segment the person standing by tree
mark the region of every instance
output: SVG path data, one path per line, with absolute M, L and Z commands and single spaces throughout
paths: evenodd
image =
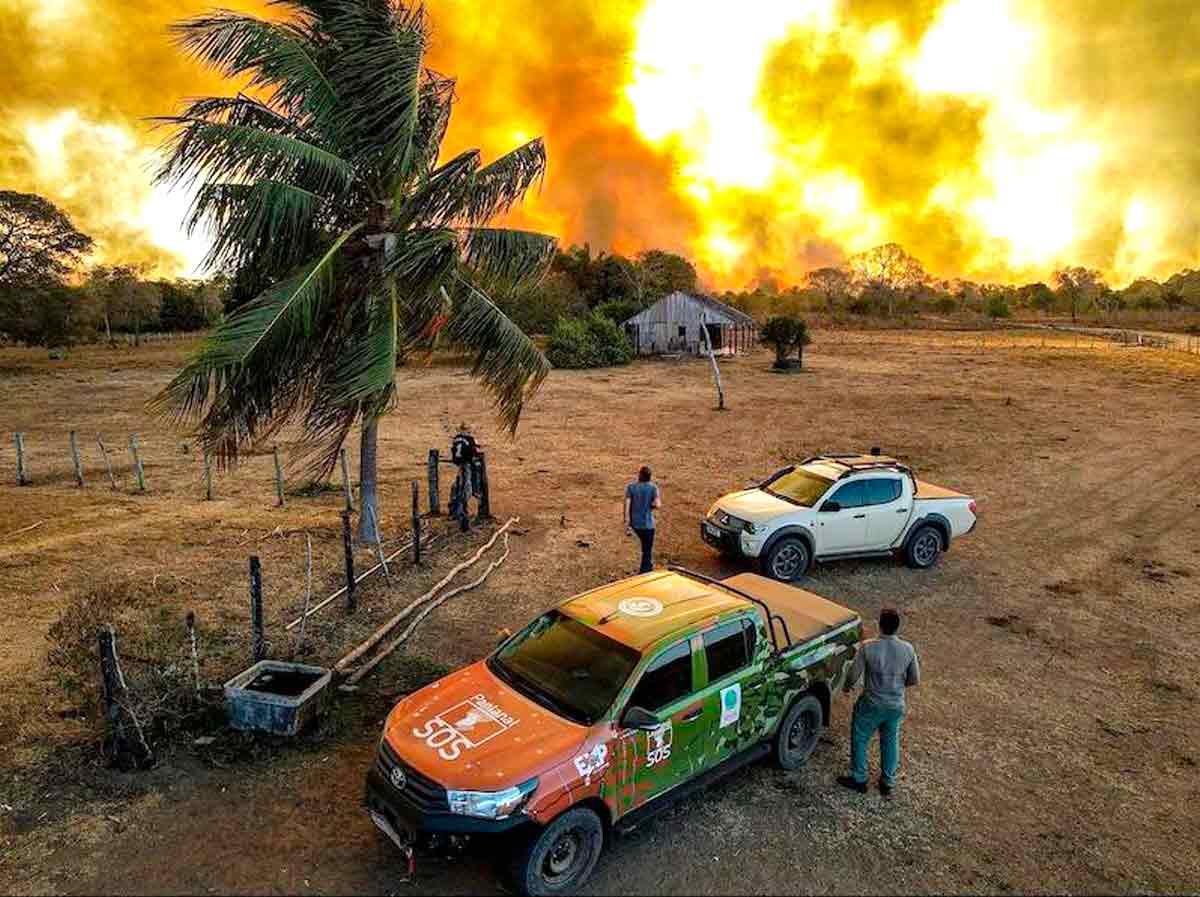
M 860 645 L 846 683 L 846 690 L 853 689 L 861 679 L 864 693 L 856 701 L 851 729 L 850 774 L 836 779 L 839 785 L 861 793 L 867 791 L 867 747 L 877 731 L 880 735 L 881 775 L 879 786 L 881 794 L 889 796 L 894 787 L 899 765 L 899 740 L 901 724 L 905 714 L 905 690 L 920 683 L 920 670 L 916 652 L 911 644 L 896 637 L 900 622 L 900 614 L 894 608 L 884 607 L 879 616 L 880 638 L 866 641 Z
M 627 485 L 625 492 L 623 519 L 628 536 L 636 534 L 641 546 L 641 562 L 639 572 L 644 574 L 653 571 L 653 548 L 656 531 L 656 524 L 654 511 L 661 508 L 661 496 L 658 486 L 652 482 L 652 470 L 647 466 L 642 466 L 639 472 L 638 480 Z

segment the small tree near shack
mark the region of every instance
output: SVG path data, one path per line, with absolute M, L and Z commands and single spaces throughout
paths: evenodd
M 780 371 L 801 370 L 803 365 L 803 348 L 811 342 L 806 321 L 797 317 L 788 315 L 777 315 L 770 318 L 763 327 L 761 337 L 763 341 L 774 346 L 776 353 L 776 359 L 773 365 L 773 369 Z M 794 351 L 798 354 L 795 360 L 789 358 Z

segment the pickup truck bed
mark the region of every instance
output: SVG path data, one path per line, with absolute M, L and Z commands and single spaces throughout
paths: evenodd
M 948 488 L 928 483 L 921 480 L 916 480 L 917 486 L 917 491 L 916 496 L 918 500 L 929 499 L 961 499 L 968 498 L 969 496 Z
M 744 573 L 722 580 L 723 584 L 764 601 L 786 624 L 793 646 L 797 646 L 860 621 L 858 613 L 805 590 L 752 573 Z M 766 614 L 759 608 L 760 615 L 766 620 Z M 770 623 L 766 621 L 769 630 Z

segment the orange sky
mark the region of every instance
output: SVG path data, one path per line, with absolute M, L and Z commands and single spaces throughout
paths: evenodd
M 746 0 L 734 6 L 692 0 L 615 0 L 599 4 L 529 0 L 430 0 L 436 36 L 430 63 L 458 77 L 460 101 L 448 149 L 475 144 L 494 154 L 538 133 L 547 137 L 552 169 L 543 192 L 525 214 L 529 221 L 568 240 L 629 252 L 659 246 L 695 257 L 711 286 L 740 287 L 766 276 L 793 283 L 806 271 L 882 242 L 900 241 L 937 274 L 1017 281 L 1045 277 L 1060 263 L 1096 265 L 1118 285 L 1142 274 L 1161 277 L 1200 264 L 1200 61 L 1200 16 L 1194 4 L 1158 0 Z M 180 56 L 164 35 L 169 21 L 210 8 L 194 0 L 0 0 L 0 173 L 4 187 L 40 192 L 62 205 L 98 240 L 104 260 L 150 262 L 165 272 L 191 270 L 203 255 L 203 239 L 186 240 L 178 226 L 188 199 L 149 187 L 156 141 L 142 119 L 171 111 L 182 97 L 230 89 Z M 227 7 L 261 9 L 256 0 L 224 0 Z

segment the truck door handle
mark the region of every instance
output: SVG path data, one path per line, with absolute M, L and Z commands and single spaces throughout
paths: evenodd
M 904 514 L 909 512 L 909 508 L 900 508 L 902 509 L 898 509 L 896 513 L 900 514 Z
M 681 717 L 681 722 L 691 722 L 696 720 L 703 715 L 703 707 L 700 707 Z
M 855 515 L 853 519 L 863 519 L 867 518 L 865 513 L 863 514 Z

